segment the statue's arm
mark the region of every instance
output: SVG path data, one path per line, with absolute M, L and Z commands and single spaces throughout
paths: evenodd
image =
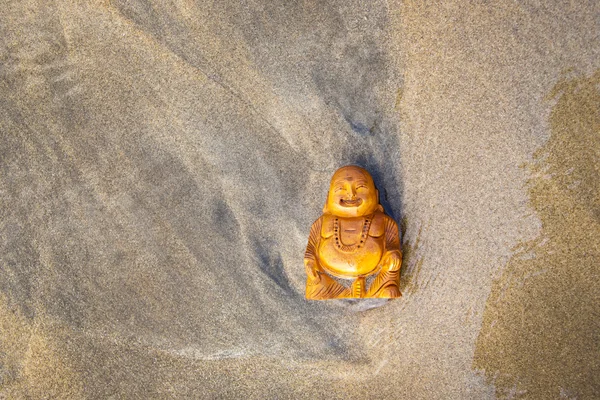
M 319 264 L 318 260 L 317 249 L 321 235 L 321 231 L 322 217 L 314 222 L 311 228 L 307 246 L 304 257 L 304 263 L 306 271 L 308 277 L 313 279 L 318 278 Z
M 390 217 L 386 216 L 385 228 L 386 250 L 383 258 L 390 264 L 390 270 L 396 270 L 400 269 L 402 261 L 402 256 L 400 248 L 400 239 L 399 234 L 398 227 L 395 221 Z
M 390 217 L 386 215 L 385 228 L 386 246 L 386 250 L 400 250 L 400 241 L 398 227 L 395 221 Z

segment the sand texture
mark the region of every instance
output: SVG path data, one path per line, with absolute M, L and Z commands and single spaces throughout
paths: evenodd
M 600 6 L 598 1 L 321 1 L 5 0 L 0 10 L 0 399 L 192 399 L 600 399 Z M 306 302 L 303 256 L 311 223 L 321 215 L 331 174 L 345 164 L 359 164 L 372 172 L 386 211 L 401 224 L 404 258 L 401 300 Z

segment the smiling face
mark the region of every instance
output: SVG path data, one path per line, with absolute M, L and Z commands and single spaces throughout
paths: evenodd
M 340 217 L 354 217 L 368 215 L 375 211 L 378 207 L 378 193 L 375 188 L 371 175 L 365 170 L 356 166 L 347 166 L 339 169 L 335 172 L 331 182 L 326 206 L 324 211 Z

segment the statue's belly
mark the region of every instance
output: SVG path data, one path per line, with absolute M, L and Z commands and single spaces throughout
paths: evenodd
M 381 258 L 383 250 L 383 246 L 382 239 L 369 237 L 365 240 L 365 245 L 350 252 L 344 252 L 336 247 L 334 237 L 324 239 L 322 238 L 319 247 L 318 255 L 320 264 L 328 273 L 341 278 L 354 278 L 371 274 L 375 272 Z

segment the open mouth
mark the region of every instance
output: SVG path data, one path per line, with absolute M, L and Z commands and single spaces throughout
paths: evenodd
M 358 198 L 356 199 L 349 200 L 341 199 L 340 201 L 340 205 L 344 207 L 357 207 L 362 203 L 362 199 Z

